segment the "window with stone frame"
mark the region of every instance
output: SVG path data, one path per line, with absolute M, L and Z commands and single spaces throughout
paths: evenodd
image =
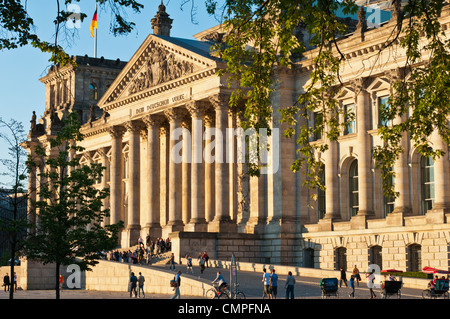
M 325 218 L 324 217 L 326 213 L 326 196 L 325 191 L 324 189 L 318 188 L 318 197 L 317 201 L 318 213 L 319 219 Z M 319 179 L 320 177 L 321 183 L 324 187 L 325 185 L 325 167 L 323 163 L 320 168 Z
M 434 204 L 435 196 L 434 170 L 434 164 L 433 160 L 431 156 L 425 157 L 427 156 L 422 156 L 420 162 L 421 191 L 421 204 L 422 214 L 425 214 L 427 211 L 432 209 Z
M 383 203 L 383 212 L 385 217 L 389 214 L 393 212 L 394 209 L 395 199 L 393 196 L 386 195 L 384 192 L 384 189 L 382 189 Z M 392 175 L 388 182 L 390 186 L 394 185 L 394 178 Z
M 388 99 L 389 101 L 389 96 L 381 96 L 383 97 L 378 97 L 378 126 L 381 127 L 385 127 L 393 124 L 391 120 L 386 120 L 382 115 L 383 110 L 389 110 L 389 106 Z
M 358 163 L 356 159 L 351 163 L 349 171 L 349 200 L 350 216 L 354 216 L 357 214 L 359 207 L 359 201 L 358 197 L 359 195 L 358 174 Z
M 345 270 L 347 270 L 347 249 L 344 247 L 339 247 L 335 249 L 335 269 L 338 270 L 341 268 L 342 268 Z
M 314 268 L 314 249 L 312 248 L 305 248 L 303 252 L 303 267 L 310 268 Z
M 378 245 L 376 245 L 369 248 L 369 263 L 372 265 L 378 265 L 382 270 L 382 247 Z
M 422 270 L 422 262 L 421 249 L 421 245 L 417 244 L 412 244 L 407 246 L 407 271 L 413 272 L 417 272 Z
M 344 116 L 344 120 L 346 124 L 345 127 L 344 131 L 344 135 L 346 135 L 356 133 L 356 123 L 355 108 L 355 104 L 346 104 L 348 105 L 344 105 L 344 112 L 345 112 Z
M 96 84 L 95 83 L 91 83 L 89 86 L 89 99 L 92 100 L 97 101 L 98 99 L 98 88 Z

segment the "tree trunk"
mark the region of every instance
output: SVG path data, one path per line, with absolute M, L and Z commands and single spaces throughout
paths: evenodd
M 60 287 L 59 283 L 60 267 L 60 263 L 56 263 L 56 271 L 55 276 L 56 286 L 55 284 L 56 299 L 60 299 Z

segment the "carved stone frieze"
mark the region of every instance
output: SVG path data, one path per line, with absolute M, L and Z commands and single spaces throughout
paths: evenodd
M 178 59 L 174 54 L 163 48 L 159 47 L 154 47 L 151 53 L 149 53 L 149 57 L 139 72 L 132 81 L 129 87 L 129 94 L 133 94 L 158 85 L 164 82 L 170 81 L 192 73 L 194 69 L 193 63 L 183 60 Z

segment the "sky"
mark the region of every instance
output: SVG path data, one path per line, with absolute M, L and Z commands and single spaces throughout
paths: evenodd
M 7 122 L 11 119 L 21 122 L 27 133 L 30 127 L 32 112 L 36 111 L 37 118 L 42 117 L 45 106 L 45 85 L 38 80 L 46 74 L 51 64 L 48 60 L 50 56 L 28 45 L 17 49 L 0 51 L 0 118 Z M 126 36 L 114 36 L 110 31 L 111 13 L 98 9 L 97 56 L 108 59 L 119 59 L 123 61 L 128 61 L 149 34 L 153 32 L 150 21 L 155 15 L 162 0 L 140 0 L 144 7 L 139 14 L 130 9 L 126 11 L 128 21 L 132 21 L 136 24 L 134 30 Z M 181 8 L 182 0 L 163 0 L 167 12 L 173 20 L 171 36 L 192 39 L 194 34 L 219 24 L 215 18 L 208 15 L 204 5 L 205 1 L 195 1 L 195 14 L 191 16 L 191 2 Z M 88 14 L 79 28 L 70 28 L 69 40 L 61 44 L 69 55 L 83 55 L 94 56 L 94 39 L 90 35 L 90 25 L 95 8 L 95 0 L 80 0 L 77 4 L 82 12 Z M 55 31 L 53 21 L 56 15 L 56 2 L 52 0 L 35 0 L 33 1 L 26 1 L 28 13 L 33 19 L 37 34 L 44 40 L 54 43 L 54 35 Z M 0 140 L 0 158 L 7 158 L 7 145 Z M 4 167 L 0 167 L 0 172 L 4 171 Z

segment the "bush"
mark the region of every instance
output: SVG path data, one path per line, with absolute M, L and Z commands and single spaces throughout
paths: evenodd
M 433 278 L 433 274 L 430 274 L 422 272 L 391 272 L 392 275 L 398 277 L 420 278 L 423 279 L 431 279 Z M 387 275 L 389 273 L 382 273 Z

